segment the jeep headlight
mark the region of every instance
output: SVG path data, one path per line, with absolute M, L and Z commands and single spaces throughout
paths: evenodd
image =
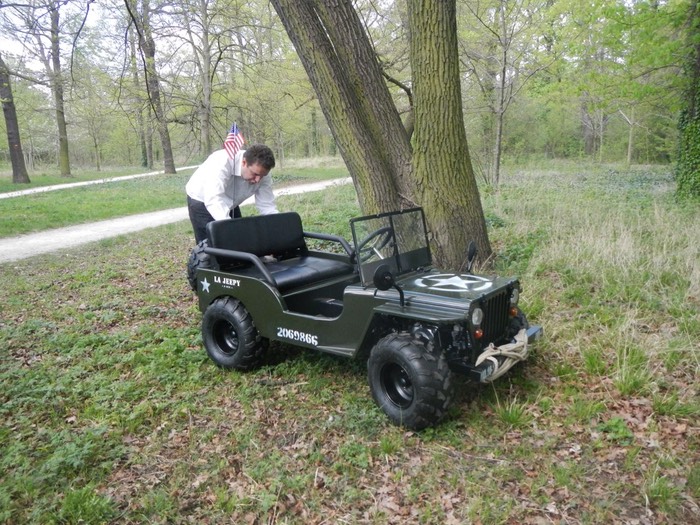
M 511 295 L 510 300 L 510 305 L 513 306 L 517 306 L 517 305 L 519 301 L 519 290 L 516 288 L 514 288 Z
M 473 326 L 478 326 L 482 323 L 484 315 L 483 311 L 481 308 L 477 307 L 472 311 L 471 316 L 471 322 Z

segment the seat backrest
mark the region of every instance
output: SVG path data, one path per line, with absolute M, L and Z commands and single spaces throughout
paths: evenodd
M 258 256 L 271 255 L 290 257 L 307 251 L 300 215 L 295 212 L 282 213 L 215 221 L 207 224 L 208 243 L 210 247 L 251 253 Z

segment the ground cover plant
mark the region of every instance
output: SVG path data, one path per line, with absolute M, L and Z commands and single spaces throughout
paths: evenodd
M 105 183 L 12 198 L 0 199 L 0 214 L 4 219 L 0 225 L 0 237 L 4 237 L 135 214 L 186 206 L 184 187 L 193 170 L 188 168 L 172 175 L 156 175 L 138 179 Z M 293 184 L 348 177 L 347 169 L 337 159 L 330 159 L 312 166 L 298 161 L 291 161 L 273 172 L 275 188 L 279 189 Z M 7 192 L 28 189 L 23 185 L 13 185 Z M 67 182 L 78 182 L 91 179 L 87 177 L 71 179 Z
M 674 203 L 671 171 L 643 168 L 624 170 L 559 166 L 556 170 L 510 170 L 499 192 L 484 191 L 483 198 L 495 254 L 488 268 L 522 276 L 522 307 L 546 332 L 530 360 L 493 386 L 461 386 L 452 416 L 441 426 L 417 434 L 390 425 L 369 396 L 364 365 L 275 344 L 263 369 L 248 374 L 216 370 L 201 347 L 199 313 L 185 278 L 185 261 L 192 242 L 189 224 L 182 222 L 0 267 L 5 290 L 0 302 L 0 523 L 439 523 L 700 523 L 700 401 L 697 388 L 700 370 L 700 216 L 697 205 Z M 280 200 L 280 209 L 299 211 L 307 228 L 348 235 L 347 219 L 357 213 L 352 185 Z

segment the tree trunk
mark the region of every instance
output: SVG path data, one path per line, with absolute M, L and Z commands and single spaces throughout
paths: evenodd
M 19 127 L 11 88 L 9 71 L 0 54 L 0 98 L 2 105 L 6 127 L 9 151 L 12 168 L 12 183 L 29 183 L 30 181 L 27 171 L 23 154 Z
M 60 59 L 59 30 L 59 9 L 58 5 L 53 5 L 51 9 L 51 33 L 52 55 L 52 71 L 51 76 L 52 80 L 51 84 L 54 98 L 58 134 L 59 150 L 58 152 L 60 173 L 64 177 L 70 177 L 71 173 L 67 129 L 65 114 L 63 83 Z
M 495 113 L 496 125 L 493 148 L 493 177 L 494 185 L 498 187 L 500 180 L 500 167 L 502 152 L 502 147 L 504 119 L 506 108 L 507 73 L 508 63 L 508 53 L 509 39 L 506 25 L 505 2 L 501 0 L 498 10 L 498 21 L 501 37 L 499 40 L 500 44 L 500 67 L 499 74 L 495 76 L 497 84 L 496 89 L 496 104 Z
M 496 127 L 493 148 L 493 183 L 495 187 L 498 187 L 500 180 L 500 166 L 502 154 L 503 127 L 504 125 L 504 110 L 501 106 L 495 115 L 496 119 Z
M 466 259 L 466 247 L 472 238 L 476 241 L 482 260 L 490 256 L 491 250 L 479 194 L 471 163 L 464 126 L 460 88 L 455 1 L 408 0 L 408 9 L 411 34 L 410 53 L 414 81 L 415 129 L 412 137 L 414 174 L 419 203 L 424 207 L 434 243 L 434 252 L 437 260 L 443 265 L 453 268 L 463 267 Z
M 212 105 L 212 94 L 213 90 L 212 83 L 212 56 L 209 29 L 209 25 L 205 21 L 209 20 L 208 9 L 208 3 L 204 0 L 200 0 L 199 5 L 200 11 L 199 16 L 202 22 L 202 32 L 201 37 L 202 43 L 201 70 L 200 74 L 202 83 L 202 99 L 200 123 L 201 151 L 205 156 L 212 152 L 211 125 Z M 196 50 L 192 50 L 196 55 Z
M 149 161 L 149 157 L 146 142 L 146 132 L 143 113 L 144 109 L 143 100 L 141 95 L 142 91 L 138 72 L 136 47 L 132 28 L 128 31 L 130 54 L 130 65 L 135 95 L 134 93 L 136 118 L 139 140 L 141 155 L 141 166 L 151 168 L 152 164 Z
M 635 115 L 634 106 L 631 110 L 631 112 L 628 123 L 629 127 L 628 134 L 628 139 L 627 158 L 626 162 L 627 168 L 631 166 L 633 158 L 634 146 L 634 131 L 635 123 L 634 119 Z
M 170 139 L 166 120 L 161 100 L 160 88 L 155 61 L 155 43 L 151 33 L 150 22 L 150 6 L 147 0 L 142 0 L 142 11 L 140 17 L 136 16 L 136 11 L 130 0 L 125 0 L 139 34 L 139 45 L 143 54 L 147 91 L 152 109 L 155 116 L 157 128 L 160 136 L 163 153 L 164 170 L 167 175 L 176 173 Z
M 467 240 L 477 239 L 483 257 L 489 257 L 490 251 L 483 214 L 469 156 L 462 117 L 457 56 L 455 0 L 445 2 L 411 1 L 409 7 L 413 21 L 411 27 L 420 42 L 411 46 L 415 89 L 421 93 L 420 105 L 416 99 L 415 132 L 410 142 L 384 80 L 377 57 L 350 0 L 272 0 L 306 70 L 332 133 L 354 181 L 363 212 L 374 213 L 418 205 L 423 206 L 434 243 L 435 262 L 452 267 L 460 266 L 465 258 Z
M 95 158 L 95 167 L 97 172 L 101 172 L 101 164 L 100 145 L 96 134 L 94 134 L 92 138 L 93 138 L 93 146 Z
M 327 122 L 353 179 L 363 212 L 374 213 L 398 208 L 412 200 L 408 180 L 410 172 L 410 147 L 408 138 L 382 78 L 378 61 L 359 19 L 349 0 L 272 0 L 305 68 L 316 93 Z
M 155 64 L 155 43 L 150 33 L 150 29 L 144 28 L 147 33 L 142 43 L 142 47 L 145 57 L 145 67 L 147 74 L 147 88 L 153 111 L 156 121 L 157 129 L 160 137 L 163 154 L 164 170 L 166 174 L 172 174 L 176 173 L 168 128 L 161 102 L 160 87 Z

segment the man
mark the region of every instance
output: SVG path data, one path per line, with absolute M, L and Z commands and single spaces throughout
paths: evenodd
M 245 150 L 239 150 L 232 159 L 224 148 L 211 154 L 203 164 L 193 173 L 186 186 L 188 209 L 197 244 L 206 238 L 206 224 L 214 220 L 220 220 L 232 217 L 240 217 L 239 205 L 254 194 L 256 206 L 261 215 L 278 213 L 272 188 L 272 181 L 269 172 L 275 165 L 274 155 L 269 147 L 257 144 Z

